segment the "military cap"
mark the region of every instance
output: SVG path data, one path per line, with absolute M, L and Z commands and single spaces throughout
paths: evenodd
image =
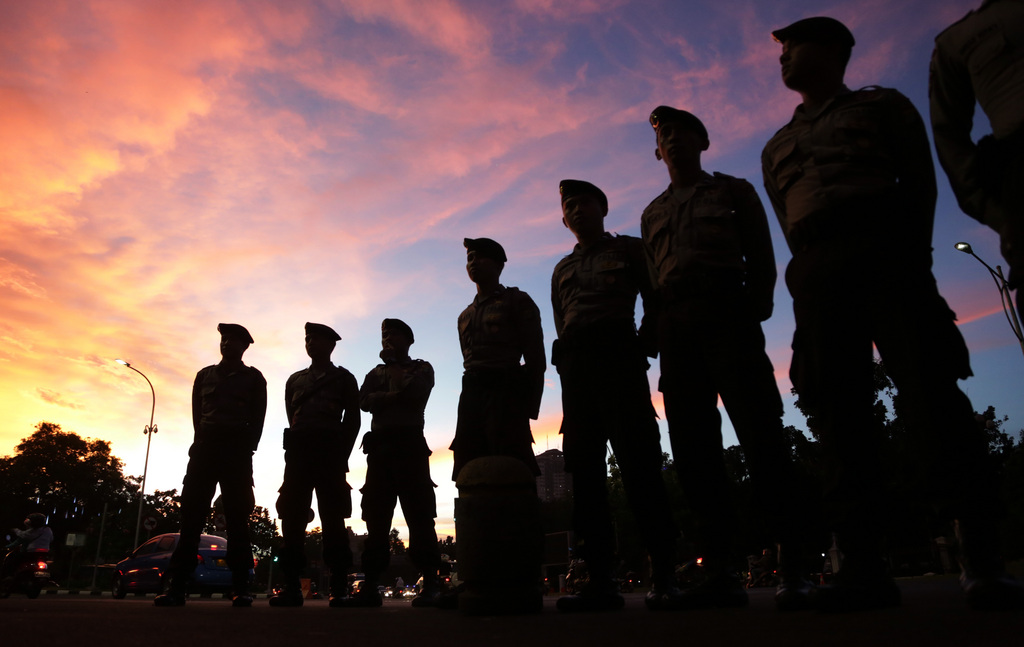
M 306 335 L 322 337 L 332 341 L 338 341 L 342 339 L 338 333 L 328 326 L 323 324 L 307 322 L 305 325 L 305 333 Z
M 475 252 L 479 256 L 492 259 L 502 263 L 507 262 L 507 257 L 504 250 L 500 244 L 493 240 L 488 238 L 476 238 L 478 239 L 464 238 L 464 245 L 468 252 Z
M 408 337 L 410 343 L 415 342 L 412 328 L 402 320 L 394 318 L 385 318 L 382 322 L 381 329 L 383 333 L 387 328 L 392 328 L 400 332 Z
M 246 328 L 238 324 L 230 323 L 218 323 L 217 331 L 223 335 L 233 336 L 243 340 L 250 344 L 255 343 L 249 332 Z
M 697 133 L 702 136 L 704 140 L 709 141 L 708 133 L 706 128 L 699 118 L 689 112 L 671 107 L 662 105 L 654 109 L 650 115 L 649 120 L 656 133 L 662 123 L 676 123 L 680 124 L 684 127 Z
M 559 190 L 562 202 L 572 197 L 580 195 L 592 195 L 598 198 L 605 212 L 608 212 L 608 201 L 606 196 L 602 190 L 595 185 L 586 181 L 571 179 L 563 179 L 559 185 Z
M 783 43 L 788 40 L 800 42 L 836 43 L 851 49 L 855 44 L 855 40 L 851 32 L 844 24 L 837 20 L 829 17 L 818 16 L 807 18 L 797 21 L 786 27 L 773 31 L 772 36 L 778 43 Z

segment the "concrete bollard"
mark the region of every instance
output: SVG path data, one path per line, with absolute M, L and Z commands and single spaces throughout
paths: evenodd
M 476 458 L 464 466 L 456 481 L 460 496 L 455 500 L 455 520 L 458 550 L 459 575 L 465 586 L 458 598 L 458 608 L 467 615 L 492 615 L 541 612 L 543 603 L 540 573 L 543 553 L 543 537 L 535 477 L 526 465 L 514 458 L 498 456 Z

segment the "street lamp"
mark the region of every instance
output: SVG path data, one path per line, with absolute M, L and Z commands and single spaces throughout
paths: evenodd
M 1012 298 L 1011 291 L 1004 276 L 1000 264 L 994 269 L 974 253 L 971 245 L 965 242 L 958 242 L 954 245 L 957 250 L 973 256 L 989 271 L 999 291 L 1003 309 L 1008 321 L 1024 352 L 1024 337 Z
M 152 403 L 150 424 L 143 430 L 147 437 L 147 444 L 145 457 L 144 470 L 140 493 L 140 500 L 133 546 L 138 546 L 144 500 L 144 495 L 146 480 L 148 469 L 148 459 L 152 434 L 158 431 L 157 427 L 153 422 L 155 411 L 155 390 L 149 378 L 142 372 L 130 365 L 130 363 L 122 359 L 115 359 L 117 363 L 121 364 L 138 373 L 146 380 L 150 387 L 152 395 Z

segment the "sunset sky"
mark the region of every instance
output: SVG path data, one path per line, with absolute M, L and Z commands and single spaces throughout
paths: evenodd
M 809 15 L 830 15 L 845 21 L 857 38 L 846 84 L 894 86 L 909 96 L 927 120 L 927 69 L 934 36 L 981 0 L 710 1 L 544 0 L 338 0 L 333 2 L 0 0 L 0 455 L 9 455 L 39 421 L 52 421 L 85 437 L 108 440 L 130 474 L 142 474 L 151 399 L 146 381 L 113 360 L 124 357 L 151 379 L 156 391 L 156 422 L 146 490 L 180 488 L 192 437 L 190 393 L 196 371 L 219 360 L 217 322 L 241 322 L 256 340 L 243 358 L 267 377 L 270 403 L 263 441 L 255 457 L 257 503 L 272 510 L 283 471 L 284 384 L 289 374 L 308 365 L 302 342 L 305 321 L 327 323 L 342 335 L 333 359 L 361 379 L 378 361 L 380 321 L 400 317 L 416 331 L 412 355 L 431 361 L 438 379 L 425 415 L 438 501 L 438 534 L 454 534 L 450 452 L 462 369 L 455 319 L 475 294 L 465 271 L 464 237 L 491 237 L 502 243 L 510 256 L 501 281 L 528 291 L 541 308 L 547 349 L 554 336 L 550 299 L 550 271 L 576 242 L 561 222 L 557 183 L 564 177 L 591 180 L 609 195 L 608 231 L 639 236 L 639 213 L 669 182 L 646 117 L 659 103 L 684 108 L 702 117 L 711 134 L 704 168 L 750 179 L 766 204 L 759 163 L 761 147 L 790 117 L 800 98 L 782 86 L 772 30 Z M 996 288 L 982 265 L 952 247 L 965 239 L 992 265 L 1001 262 L 996 235 L 959 212 L 940 168 L 934 245 L 936 276 L 970 346 L 975 377 L 961 383 L 979 411 L 992 404 L 1014 432 L 1024 426 L 1024 357 L 1002 313 Z M 786 423 L 806 428 L 789 395 L 791 300 L 780 280 L 774 317 L 765 325 L 769 350 L 787 406 Z M 557 373 L 549 367 L 540 421 L 533 423 L 537 452 L 559 447 L 560 395 Z M 357 448 L 351 460 L 356 532 L 364 532 L 358 509 L 366 462 Z M 780 276 L 790 256 L 773 215 L 772 230 Z M 726 445 L 736 443 L 727 424 Z

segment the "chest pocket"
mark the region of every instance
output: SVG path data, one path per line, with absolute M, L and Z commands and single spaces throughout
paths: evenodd
M 606 290 L 628 286 L 628 260 L 625 254 L 616 251 L 603 253 L 595 260 L 593 277 L 598 287 Z
M 726 185 L 718 187 L 695 206 L 693 217 L 694 234 L 697 249 L 704 253 L 724 254 L 739 253 L 740 248 L 736 223 L 736 214 L 735 207 L 729 187 Z
M 895 170 L 891 153 L 892 145 L 887 140 L 884 125 L 886 121 L 883 114 L 871 106 L 863 106 L 841 110 L 835 115 L 831 141 L 815 149 L 816 162 L 820 164 L 821 181 L 826 184 L 849 184 L 886 186 L 895 183 Z

